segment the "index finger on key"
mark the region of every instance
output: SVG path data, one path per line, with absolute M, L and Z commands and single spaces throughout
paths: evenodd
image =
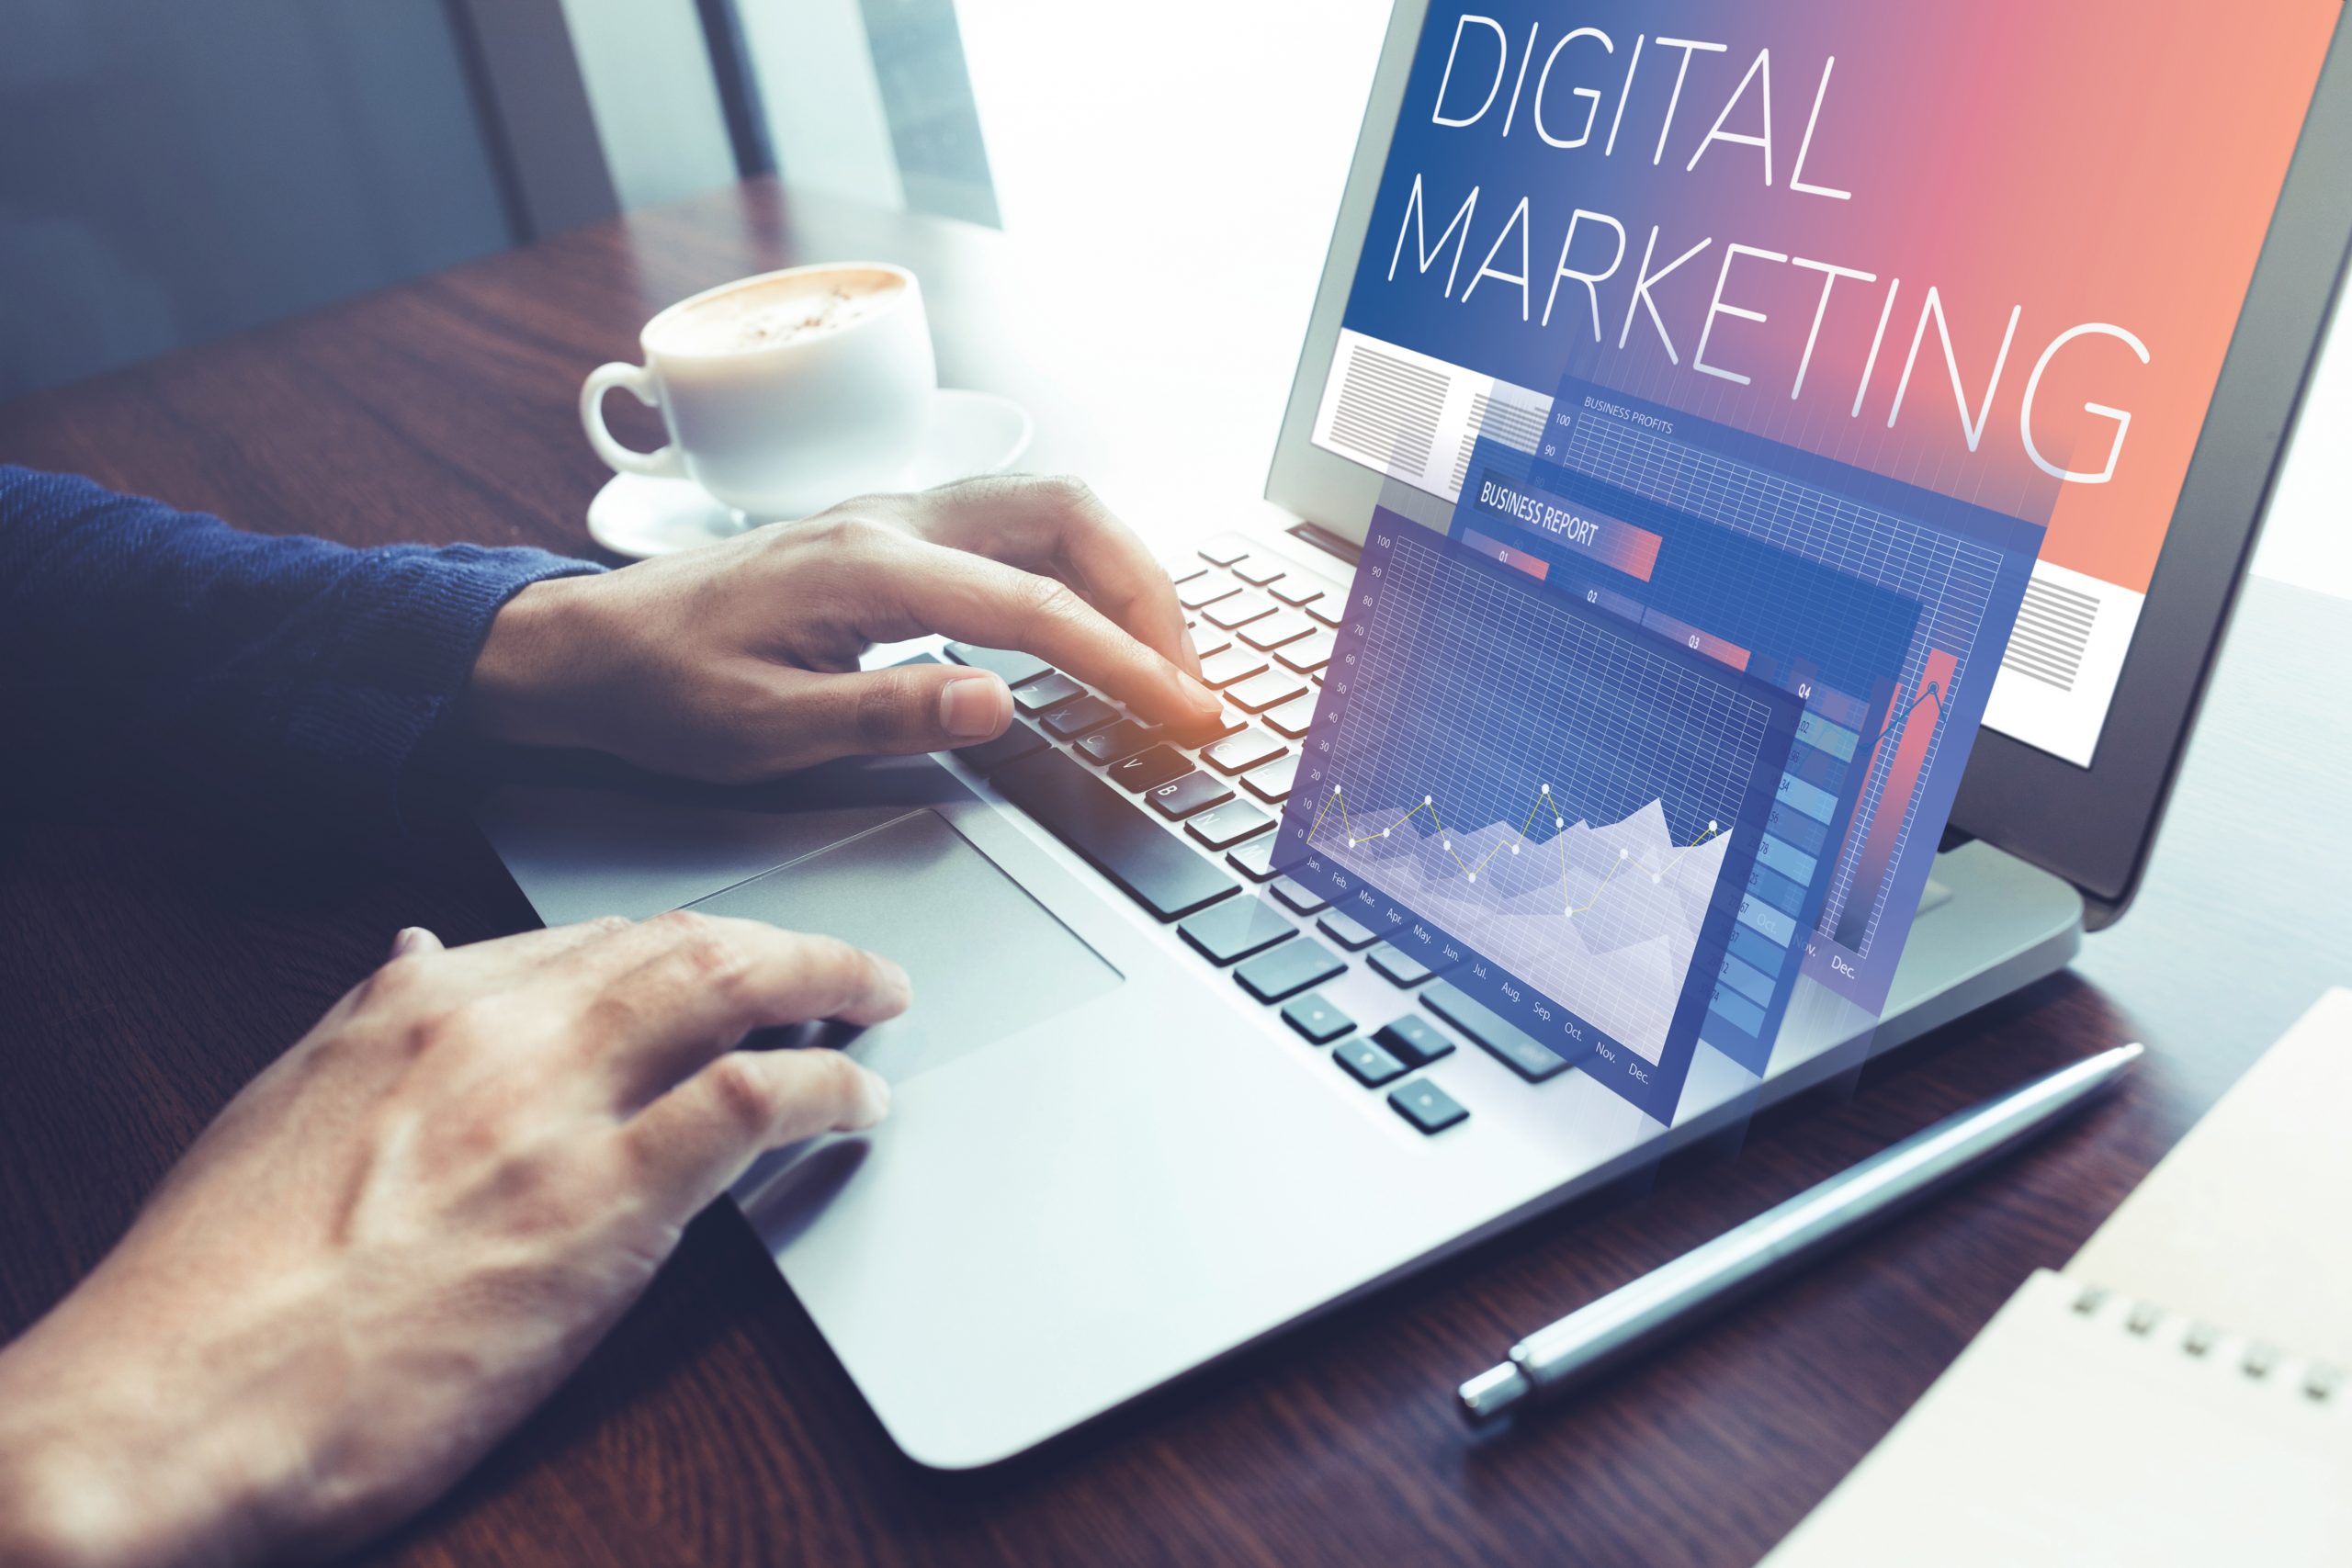
M 1217 695 L 1187 671 L 1135 637 L 1057 579 L 1029 572 L 993 558 L 921 539 L 907 539 L 905 569 L 892 575 L 905 619 L 951 637 L 991 647 L 1022 649 L 1141 710 L 1151 722 L 1184 726 L 1215 718 L 1220 709 Z
M 924 494 L 923 535 L 940 543 L 985 554 L 1016 566 L 1065 578 L 1120 628 L 1192 675 L 1199 675 L 1198 660 L 1185 634 L 1185 617 L 1167 572 L 1142 539 L 1082 482 L 1074 479 L 1021 476 L 971 480 Z

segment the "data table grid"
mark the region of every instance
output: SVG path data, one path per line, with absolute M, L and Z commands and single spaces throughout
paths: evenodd
M 1999 551 L 1949 532 L 1640 427 L 1585 417 L 1572 423 L 1562 461 L 1567 468 L 1916 599 L 1923 608 L 1903 666 L 1900 688 L 1906 698 L 1918 693 L 1935 649 L 1951 655 L 1953 688 L 1970 680 L 1970 654 L 1983 632 L 2003 562 Z M 1844 943 L 1865 959 L 1877 934 L 1891 881 L 1878 881 L 1865 919 L 1851 923 L 1844 919 L 1862 844 L 1867 843 L 1895 754 L 1892 747 L 1880 747 L 1837 865 L 1816 928 L 1825 934 L 1859 926 L 1859 940 Z M 1905 814 L 1893 842 L 1898 857 L 1906 846 L 1920 796 L 1915 791 L 1900 803 Z M 1924 766 L 1933 770 L 1946 728 L 1939 724 L 1928 743 Z

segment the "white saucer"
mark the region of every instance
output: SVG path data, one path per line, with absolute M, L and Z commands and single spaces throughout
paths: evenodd
M 689 479 L 621 474 L 611 479 L 592 500 L 587 513 L 588 531 L 599 545 L 618 556 L 642 559 L 732 537 L 752 526 L 741 513 L 719 502 Z M 1034 433 L 1032 420 L 1022 405 L 999 395 L 967 389 L 941 389 L 935 392 L 932 421 L 924 448 L 888 488 L 919 491 L 964 478 L 1004 471 L 1026 451 Z

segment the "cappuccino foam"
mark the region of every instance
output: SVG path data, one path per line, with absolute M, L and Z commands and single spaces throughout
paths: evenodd
M 896 274 L 876 270 L 845 269 L 754 282 L 688 306 L 660 325 L 660 346 L 673 352 L 700 355 L 725 355 L 752 352 L 838 332 L 878 313 L 905 290 L 905 281 Z

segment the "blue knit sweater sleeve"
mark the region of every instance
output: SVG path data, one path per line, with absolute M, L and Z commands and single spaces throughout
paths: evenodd
M 217 518 L 111 491 L 85 479 L 0 465 L 0 815 L 57 807 L 130 780 L 161 786 L 181 802 L 226 810 L 274 838 L 397 840 L 433 757 L 450 744 L 451 715 L 496 612 L 520 589 L 537 580 L 599 569 L 535 549 L 403 546 L 360 550 L 306 536 L 277 537 L 238 533 Z

